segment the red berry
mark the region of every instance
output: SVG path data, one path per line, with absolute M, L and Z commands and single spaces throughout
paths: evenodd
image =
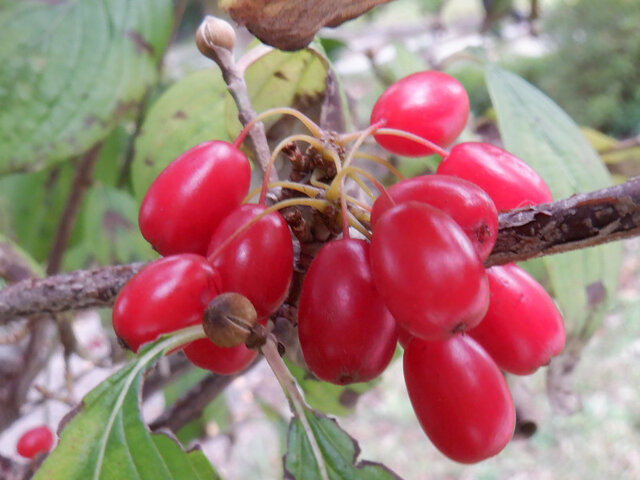
M 54 442 L 54 436 L 50 429 L 46 426 L 40 426 L 29 430 L 22 434 L 17 443 L 17 451 L 20 456 L 30 459 L 41 453 L 46 453 L 50 451 Z
M 469 99 L 464 87 L 453 77 L 437 71 L 424 71 L 407 76 L 388 87 L 379 98 L 373 108 L 370 120 L 371 125 L 385 119 L 385 127 L 407 131 L 443 147 L 450 145 L 459 135 L 465 127 L 469 114 Z M 396 154 L 410 156 L 421 156 L 433 153 L 429 148 L 410 140 L 390 135 L 375 135 L 376 141 L 385 149 Z
M 139 224 L 142 234 L 160 254 L 194 253 L 204 255 L 213 232 L 225 216 L 239 204 L 248 192 L 251 174 L 249 162 L 242 152 L 229 143 L 221 141 L 209 141 L 190 149 L 167 166 L 154 181 L 148 190 L 142 202 L 139 214 Z
M 215 289 L 214 271 L 204 257 L 192 254 L 182 254 L 159 259 L 146 266 L 128 282 L 117 297 L 112 314 L 113 327 L 118 337 L 136 353 L 141 345 L 154 340 L 163 334 L 178 330 L 202 322 L 202 315 L 207 305 L 217 293 Z
M 267 208 L 262 205 L 246 204 L 238 207 L 223 221 L 212 237 L 209 245 L 208 256 L 220 279 L 220 292 L 237 292 L 248 298 L 254 306 L 259 316 L 268 316 L 274 313 L 285 299 L 293 272 L 293 249 L 291 237 L 287 224 L 278 212 L 269 213 L 236 237 L 213 258 L 210 258 L 222 244 L 239 229 Z
M 404 350 L 405 349 L 406 349 L 409 343 L 414 337 L 407 331 L 403 328 L 399 327 L 398 330 L 398 341 Z
M 378 220 L 392 205 L 390 198 L 397 204 L 411 201 L 415 201 L 428 204 L 443 211 L 452 217 L 470 239 L 481 260 L 486 259 L 494 246 L 497 236 L 498 225 L 497 210 L 489 195 L 476 185 L 463 179 L 446 175 L 424 175 L 400 181 L 387 190 L 388 195 L 380 195 L 373 205 L 371 213 L 371 225 L 374 230 Z
M 397 329 L 396 322 L 386 308 L 375 287 L 369 262 L 369 244 L 362 240 L 352 239 L 342 239 L 325 244 L 311 264 L 306 275 L 301 292 L 298 313 L 298 328 L 300 343 L 305 361 L 313 373 L 322 380 L 341 385 L 357 382 L 366 382 L 378 376 L 388 365 L 395 350 L 397 339 Z
M 404 353 L 404 376 L 410 400 L 416 415 L 425 433 L 439 450 L 453 460 L 463 463 L 475 463 L 495 455 L 503 449 L 512 436 L 515 424 L 515 411 L 509 390 L 503 375 L 489 355 L 472 339 L 467 336 L 457 335 L 445 341 L 426 341 L 413 338 Z
M 248 349 L 244 344 L 229 348 L 217 346 L 207 338 L 203 338 L 190 343 L 183 350 L 188 359 L 195 365 L 201 368 L 223 375 L 228 375 L 239 372 L 248 366 L 257 355 L 257 350 Z
M 391 313 L 401 326 L 414 336 L 434 340 L 447 338 L 457 332 L 466 330 L 476 325 L 487 311 L 489 298 L 488 283 L 484 268 L 467 236 L 451 217 L 441 211 L 424 203 L 406 202 L 389 209 L 377 222 L 371 243 L 371 263 L 376 286 Z
M 460 143 L 452 148 L 449 154 L 438 167 L 437 173 L 456 176 L 468 180 L 482 188 L 491 197 L 499 211 L 508 210 L 534 204 L 553 202 L 552 194 L 543 179 L 536 173 L 534 169 L 512 154 L 500 148 L 487 143 L 475 142 Z
M 500 368 L 511 373 L 522 375 L 531 374 L 541 366 L 548 364 L 552 357 L 558 355 L 564 347 L 565 339 L 565 331 L 561 315 L 551 298 L 539 283 L 525 271 L 513 264 L 493 267 L 487 270 L 491 294 L 489 310 L 480 324 L 468 332 L 492 357 Z

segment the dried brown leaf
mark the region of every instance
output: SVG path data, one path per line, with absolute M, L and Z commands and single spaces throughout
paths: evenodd
M 220 5 L 236 22 L 247 27 L 253 34 L 263 42 L 283 50 L 297 50 L 303 48 L 309 44 L 318 30 L 324 26 L 335 27 L 362 14 L 377 5 L 386 3 L 391 0 L 355 0 L 351 1 L 337 0 L 221 0 Z

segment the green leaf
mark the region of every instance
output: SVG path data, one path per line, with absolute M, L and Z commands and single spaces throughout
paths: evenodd
M 208 140 L 230 140 L 225 123 L 225 98 L 229 93 L 218 69 L 206 69 L 187 76 L 166 90 L 151 107 L 142 125 L 140 135 L 136 138 L 134 159 L 132 165 L 132 181 L 135 197 L 141 201 L 150 185 L 160 172 L 173 160 L 191 147 Z
M 577 125 L 548 97 L 521 78 L 494 65 L 489 65 L 486 70 L 486 79 L 491 98 L 497 114 L 499 127 L 505 148 L 528 163 L 544 178 L 556 199 L 566 198 L 575 193 L 593 191 L 613 184 L 608 171 Z M 568 336 L 588 338 L 599 323 L 608 300 L 612 299 L 617 288 L 618 277 L 622 259 L 622 247 L 620 242 L 559 255 L 547 256 L 542 259 L 548 271 L 552 289 L 564 315 Z
M 328 61 L 320 51 L 311 47 L 294 52 L 286 52 L 278 50 L 272 50 L 256 59 L 245 71 L 245 80 L 252 106 L 256 112 L 260 113 L 270 108 L 287 106 L 301 110 L 307 109 L 311 106 L 319 104 L 323 98 L 325 87 L 325 80 L 329 66 Z M 237 108 L 230 94 L 226 101 L 226 113 L 228 136 L 234 139 L 240 132 L 242 127 L 239 121 Z M 280 116 L 275 116 L 264 121 L 267 129 L 277 121 Z
M 126 157 L 130 142 L 132 142 L 131 135 L 128 130 L 129 125 L 125 122 L 116 126 L 103 141 L 93 175 L 95 180 L 99 181 L 104 185 L 116 187 L 118 184 L 121 169 Z
M 135 109 L 150 86 L 156 82 L 158 75 L 157 65 L 168 42 L 173 16 L 172 2 L 168 0 L 137 2 L 126 0 L 68 0 L 48 1 L 27 0 L 16 2 L 4 2 L 0 12 L 0 111 L 0 173 L 38 169 L 84 152 L 109 133 L 117 121 Z
M 103 265 L 120 264 L 153 259 L 158 256 L 142 236 L 139 230 L 137 221 L 139 205 L 131 195 L 121 190 L 96 184 L 88 192 L 82 214 L 82 242 L 65 255 L 65 269 L 76 269 L 87 268 L 95 264 Z
M 169 348 L 176 347 L 176 337 L 161 340 L 142 349 L 135 360 L 100 384 L 85 397 L 80 408 L 64 427 L 57 447 L 47 458 L 33 480 L 114 480 L 145 479 L 190 480 L 219 478 L 201 451 L 197 450 L 186 452 L 172 439 L 163 434 L 151 434 L 142 423 L 138 401 L 144 371 Z
M 7 230 L 16 241 L 39 262 L 44 262 L 49 252 L 71 185 L 73 177 L 73 164 L 63 164 L 49 169 L 34 173 L 13 174 L 0 177 L 0 196 L 3 197 L 8 208 Z M 77 238 L 75 234 L 72 243 L 76 242 Z
M 379 480 L 398 479 L 399 477 L 381 464 L 356 460 L 361 452 L 356 441 L 340 428 L 336 421 L 312 410 L 307 409 L 305 413 L 313 435 L 317 442 L 326 466 L 328 475 L 331 480 Z M 290 480 L 318 480 L 322 478 L 306 432 L 299 418 L 294 417 L 289 428 L 287 453 L 284 458 L 285 473 L 284 478 Z

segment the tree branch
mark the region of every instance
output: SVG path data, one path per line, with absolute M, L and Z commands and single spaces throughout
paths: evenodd
M 231 32 L 224 27 L 225 22 L 214 17 L 206 16 L 196 33 L 196 43 L 201 53 L 215 62 L 220 68 L 229 92 L 232 96 L 238 109 L 238 117 L 243 126 L 249 124 L 257 115 L 251 103 L 244 77 L 244 73 L 235 61 L 230 48 L 235 40 L 235 32 L 230 39 Z M 258 121 L 248 132 L 247 137 L 260 167 L 265 172 L 271 155 L 263 123 Z M 278 181 L 276 169 L 271 169 L 269 181 Z
M 498 240 L 485 266 L 499 265 L 546 255 L 594 246 L 621 239 L 640 235 L 640 176 L 619 185 L 589 193 L 576 195 L 556 202 L 504 212 L 500 216 Z M 129 279 L 143 267 L 144 263 L 136 263 L 128 265 L 112 266 L 92 270 L 80 271 L 39 279 L 25 280 L 0 290 L 0 325 L 14 318 L 41 313 L 51 313 L 95 307 L 107 307 L 112 305 L 118 292 Z
M 585 248 L 640 235 L 640 177 L 635 177 L 622 184 L 589 193 L 580 194 L 549 204 L 545 204 L 508 211 L 500 214 L 498 239 L 490 256 L 485 263 L 486 266 L 499 265 L 547 255 Z
M 144 266 L 144 261 L 131 264 L 112 266 L 89 270 L 84 270 L 37 279 L 36 278 L 24 280 L 0 290 L 0 324 L 6 323 L 10 319 L 42 313 L 53 313 L 97 307 L 108 307 L 112 305 L 118 293 L 127 281 Z

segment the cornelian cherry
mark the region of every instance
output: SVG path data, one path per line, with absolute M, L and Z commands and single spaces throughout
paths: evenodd
M 503 374 L 490 357 L 471 337 L 457 335 L 445 341 L 426 341 L 414 338 L 405 349 L 403 361 L 404 375 L 409 397 L 415 413 L 423 429 L 434 445 L 449 458 L 462 463 L 475 463 L 495 455 L 501 451 L 512 437 L 515 424 L 515 412 L 511 396 Z
M 46 426 L 42 425 L 31 429 L 22 434 L 17 443 L 16 448 L 19 455 L 30 459 L 41 453 L 46 453 L 50 451 L 54 442 L 54 436 L 50 429 Z
M 206 307 L 217 292 L 215 286 L 213 270 L 205 258 L 194 254 L 182 254 L 166 257 L 152 262 L 131 278 L 118 295 L 112 313 L 113 328 L 118 337 L 133 351 L 137 352 L 141 345 L 154 340 L 163 334 L 178 330 L 202 322 L 202 316 Z
M 391 200 L 397 204 L 409 201 L 415 201 L 428 204 L 443 211 L 452 217 L 469 238 L 482 261 L 488 257 L 496 241 L 498 226 L 497 210 L 489 195 L 476 185 L 463 179 L 447 175 L 423 175 L 399 181 L 387 190 L 388 195 L 380 195 L 374 203 L 371 213 L 371 224 L 374 231 L 378 219 L 393 205 Z
M 491 144 L 479 142 L 468 142 L 455 145 L 438 167 L 437 173 L 456 176 L 467 180 L 479 186 L 491 197 L 499 211 L 508 210 L 534 204 L 552 202 L 553 198 L 548 186 L 536 171 L 517 157 L 506 151 Z
M 442 211 L 423 203 L 409 202 L 399 204 L 388 210 L 376 223 L 371 242 L 371 266 L 376 286 L 389 310 L 401 327 L 413 336 L 433 340 L 444 339 L 458 332 L 472 328 L 482 319 L 488 307 L 489 297 L 488 283 L 484 268 L 467 236 L 452 218 Z
M 173 161 L 162 171 L 149 188 L 142 202 L 139 214 L 139 224 L 142 235 L 163 256 L 180 253 L 195 253 L 204 256 L 212 233 L 229 212 L 239 205 L 248 192 L 251 174 L 249 162 L 243 153 L 231 144 L 223 141 L 209 141 L 192 148 Z
M 271 212 L 239 234 L 220 250 L 219 249 L 233 234 L 266 209 L 264 205 L 246 204 L 238 207 L 226 217 L 210 240 L 207 256 L 217 273 L 219 293 L 230 292 L 240 293 L 249 299 L 254 306 L 259 316 L 268 316 L 274 313 L 285 299 L 293 272 L 293 247 L 290 233 L 286 222 L 278 212 Z
M 563 349 L 565 342 L 565 331 L 561 315 L 552 299 L 538 282 L 525 271 L 514 264 L 502 266 L 496 266 L 487 270 L 489 280 L 491 299 L 488 312 L 480 324 L 468 332 L 492 357 L 501 369 L 514 374 L 525 375 L 533 373 L 541 366 L 548 364 L 552 357 L 558 355 Z
M 463 86 L 453 77 L 437 71 L 425 71 L 406 76 L 388 87 L 378 99 L 372 110 L 370 121 L 372 125 L 382 120 L 386 121 L 385 127 L 407 131 L 443 147 L 449 146 L 460 134 L 466 125 L 469 114 L 469 98 Z M 375 135 L 376 140 L 380 146 L 393 153 L 409 156 L 422 156 L 434 153 L 428 148 L 412 140 L 390 135 Z
M 396 322 L 385 306 L 374 284 L 369 261 L 369 244 L 362 240 L 345 238 L 325 244 L 310 265 L 303 284 L 298 311 L 298 329 L 300 344 L 304 358 L 311 371 L 322 380 L 341 385 L 372 380 L 385 370 L 393 355 L 397 340 L 397 329 Z
M 257 355 L 257 350 L 253 350 L 248 348 L 243 344 L 233 347 L 221 347 L 216 345 L 207 338 L 203 338 L 192 342 L 185 346 L 183 350 L 187 358 L 195 365 L 201 368 L 223 375 L 228 375 L 239 372 L 248 366 Z

